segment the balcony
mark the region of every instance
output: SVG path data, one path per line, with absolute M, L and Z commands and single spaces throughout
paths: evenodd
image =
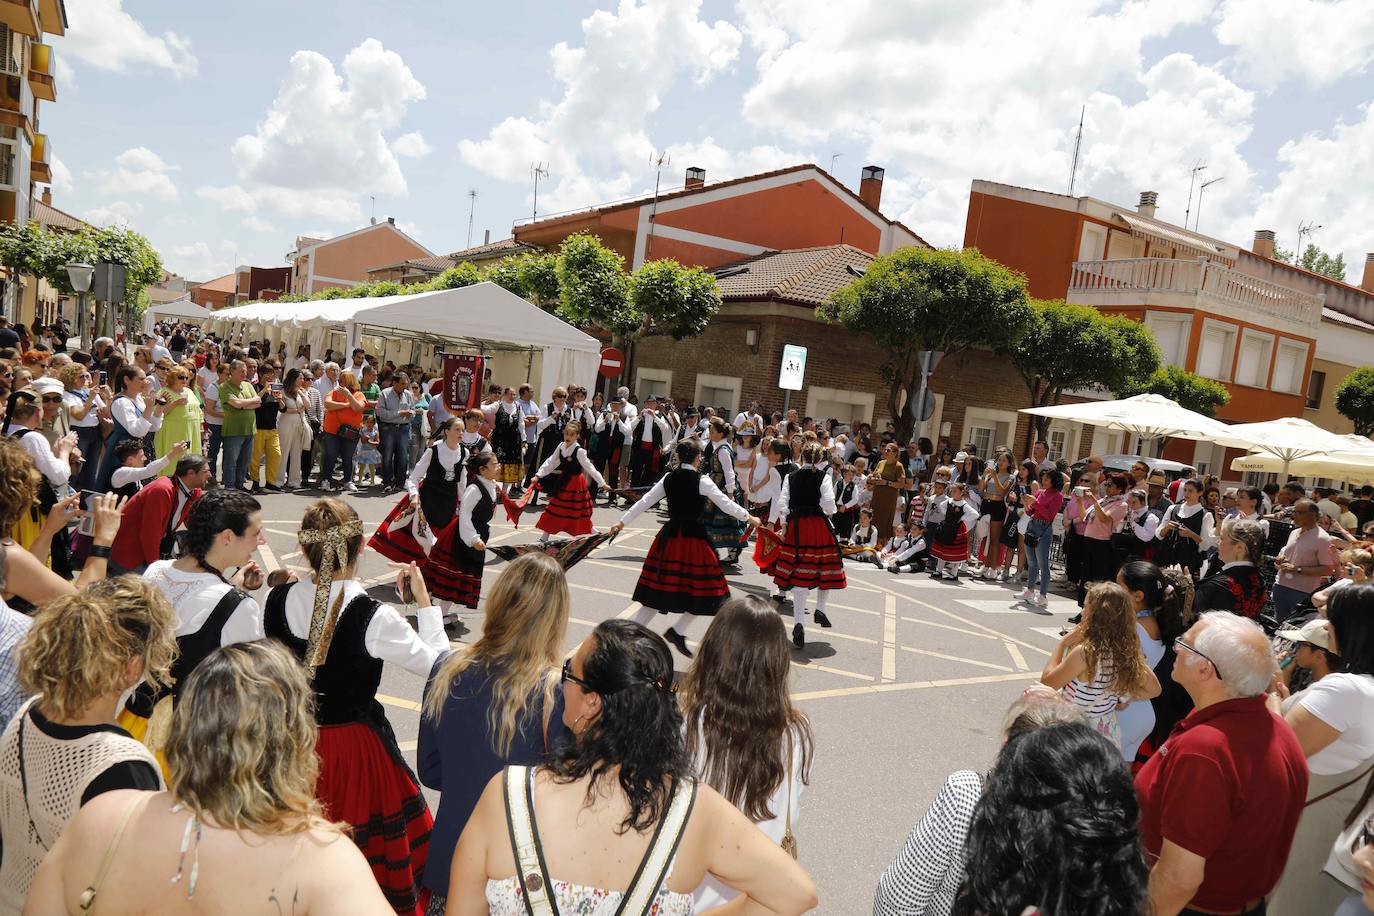
M 1324 295 L 1307 293 L 1257 278 L 1203 259 L 1185 260 L 1153 258 L 1075 261 L 1069 285 L 1069 301 L 1097 306 L 1174 306 L 1221 314 L 1244 321 L 1264 325 L 1280 322 L 1288 326 L 1286 330 L 1315 330 L 1319 325 Z
M 32 148 L 31 175 L 34 181 L 45 183 L 51 183 L 52 179 L 51 170 L 51 152 L 47 134 L 37 133 L 34 139 L 34 143 Z
M 12 30 L 36 40 L 41 36 L 42 30 L 38 4 L 33 0 L 0 0 L 0 23 L 8 26 Z
M 31 45 L 31 61 L 27 76 L 32 91 L 35 97 L 51 102 L 56 101 L 55 84 L 52 60 L 52 47 L 45 44 L 35 43 Z

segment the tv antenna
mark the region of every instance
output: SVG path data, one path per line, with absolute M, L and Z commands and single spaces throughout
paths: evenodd
M 1310 220 L 1305 223 L 1300 222 L 1297 235 L 1297 247 L 1293 254 L 1294 262 L 1297 263 L 1300 259 L 1302 254 L 1304 237 L 1309 237 L 1324 227 L 1320 224 L 1316 224 Z
M 835 173 L 835 161 L 842 156 L 843 152 L 834 152 L 830 158 L 829 167 L 828 171 L 833 176 Z
M 1190 171 L 1190 184 L 1187 207 L 1185 211 L 1185 215 L 1184 228 L 1187 229 L 1191 212 L 1191 204 L 1195 183 L 1200 172 L 1206 169 L 1207 165 L 1200 160 L 1198 160 L 1194 167 Z
M 549 177 L 548 163 L 531 163 L 531 173 L 534 185 L 533 192 L 533 201 L 532 218 L 537 219 L 537 198 L 539 182 L 541 178 L 546 179 Z
M 1084 121 L 1086 109 L 1085 103 L 1080 110 L 1080 119 L 1078 127 L 1072 156 L 1070 176 L 1068 186 L 1068 195 L 1072 196 L 1074 191 L 1082 141 Z
M 665 151 L 652 153 L 649 161 L 656 169 L 655 187 L 649 220 L 649 232 L 646 242 L 645 261 L 652 259 L 652 251 L 656 221 L 657 202 L 659 194 L 662 169 L 670 163 L 670 155 Z
M 1198 231 L 1200 220 L 1203 196 L 1207 188 L 1214 184 L 1224 180 L 1224 176 L 1220 176 L 1202 183 L 1199 188 L 1198 195 L 1198 213 L 1194 225 L 1194 231 Z
M 470 201 L 470 208 L 466 247 L 471 248 L 472 233 L 475 213 L 475 205 L 477 197 L 477 192 L 475 188 L 470 188 L 468 194 Z

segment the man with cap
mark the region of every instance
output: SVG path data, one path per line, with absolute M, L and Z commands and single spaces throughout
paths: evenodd
M 1276 635 L 1295 644 L 1294 665 L 1311 673 L 1310 683 L 1315 683 L 1337 668 L 1340 662 L 1339 656 L 1331 651 L 1328 622 L 1320 617 L 1308 621 L 1298 628 L 1280 629 Z M 1304 691 L 1298 691 L 1282 701 L 1281 708 L 1285 714 L 1299 699 Z
M 1158 471 L 1154 471 L 1147 477 L 1148 499 L 1147 503 L 1151 511 L 1160 517 L 1173 505 L 1173 501 L 1168 498 L 1164 493 L 1166 481 L 1164 474 Z

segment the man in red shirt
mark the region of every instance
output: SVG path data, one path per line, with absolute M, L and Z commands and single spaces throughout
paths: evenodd
M 170 555 L 170 541 L 176 529 L 182 525 L 210 476 L 210 466 L 203 456 L 188 455 L 180 459 L 172 476 L 159 478 L 141 489 L 131 498 L 124 508 L 120 528 L 112 546 L 109 563 L 111 576 L 127 572 L 141 572 L 151 563 Z
M 1149 894 L 1152 916 L 1183 914 L 1264 914 L 1266 896 L 1275 887 L 1283 870 L 1308 790 L 1308 768 L 1300 743 L 1289 725 L 1266 710 L 1266 695 L 1276 670 L 1268 639 L 1254 622 L 1227 612 L 1205 613 L 1175 644 L 1177 657 L 1172 674 L 1196 705 L 1141 770 L 1134 781 L 1140 802 L 1142 840 L 1150 867 Z

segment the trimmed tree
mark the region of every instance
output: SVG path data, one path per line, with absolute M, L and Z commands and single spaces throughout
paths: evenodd
M 477 267 L 469 262 L 462 262 L 448 269 L 415 291 L 453 289 L 460 288 L 479 283 L 487 279 Z
M 671 258 L 644 263 L 631 279 L 631 303 L 641 317 L 640 329 L 635 338 L 650 333 L 667 333 L 677 340 L 700 335 L 721 308 L 721 297 L 714 275 L 699 267 L 685 267 Z
M 1132 384 L 1141 384 L 1160 368 L 1161 355 L 1151 333 L 1141 324 L 1125 316 L 1104 314 L 1091 306 L 1068 304 L 1062 300 L 1030 300 L 1030 317 L 1025 335 L 1003 352 L 1015 366 L 1030 394 L 1030 406 L 1038 408 L 1058 404 L 1065 390 L 1099 387 L 1114 391 Z M 1044 438 L 1048 425 L 1048 417 L 1032 416 L 1033 438 Z
M 1230 402 L 1230 394 L 1222 384 L 1171 365 L 1159 368 L 1146 379 L 1133 381 L 1114 390 L 1115 395 L 1123 398 L 1145 393 L 1155 393 L 1171 399 L 1186 408 L 1209 417 L 1214 417 L 1217 409 Z
M 835 294 L 832 301 L 816 309 L 819 318 L 871 336 L 883 354 L 879 372 L 888 386 L 888 407 L 897 427 L 900 442 L 909 438 L 915 423 L 910 411 L 903 409 L 903 390 L 914 396 L 921 379 L 917 355 L 920 351 L 941 351 L 948 355 L 976 346 L 998 351 L 1008 350 L 1024 335 L 1032 320 L 1023 276 L 971 248 L 960 251 L 911 247 L 877 257 L 861 277 Z
M 557 254 L 535 254 L 529 253 L 500 261 L 485 272 L 486 279 L 548 311 L 554 311 L 560 303 L 560 290 L 557 272 L 559 259 Z
M 630 302 L 630 279 L 624 270 L 624 259 L 620 254 L 604 246 L 599 238 L 591 234 L 579 233 L 567 237 L 560 247 L 556 272 L 560 296 L 557 315 L 578 327 L 601 327 L 619 338 L 632 334 L 640 327 L 640 318 Z
M 1374 367 L 1362 367 L 1354 371 L 1343 380 L 1334 392 L 1334 402 L 1338 411 L 1353 422 L 1357 434 L 1368 437 L 1374 434 Z

